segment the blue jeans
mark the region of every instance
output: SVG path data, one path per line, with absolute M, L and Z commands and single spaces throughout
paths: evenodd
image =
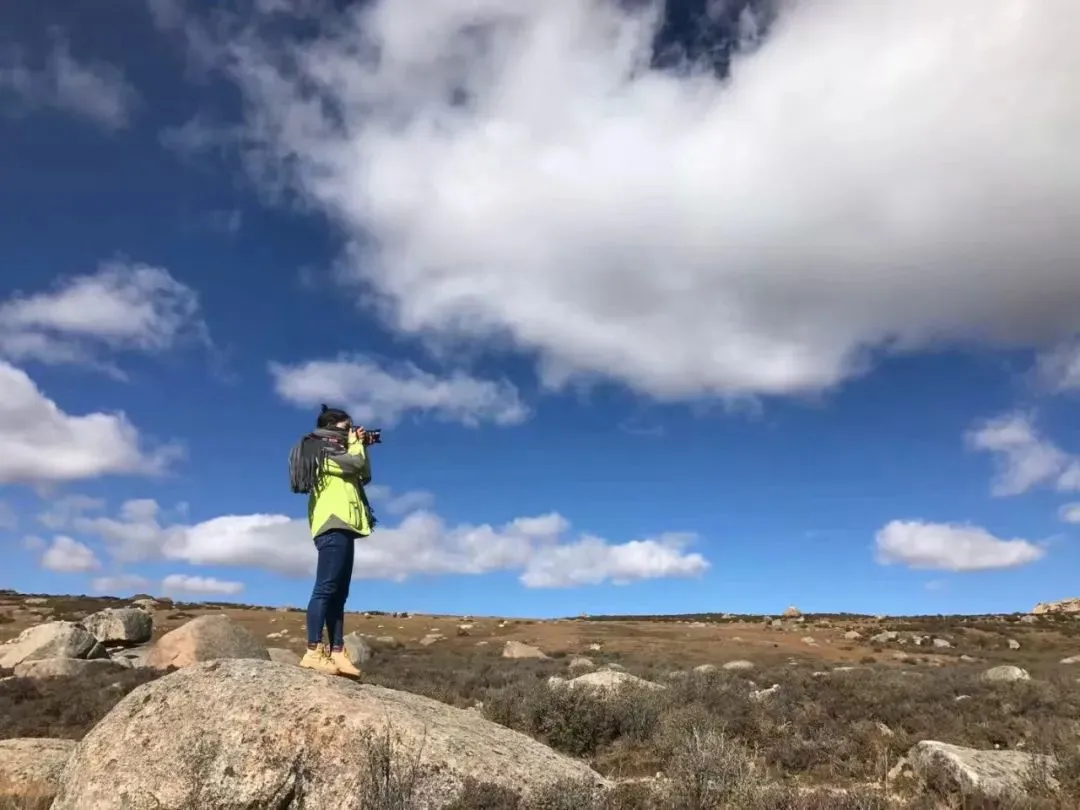
M 318 535 L 314 540 L 318 555 L 316 578 L 307 610 L 307 622 L 308 644 L 313 646 L 321 642 L 325 626 L 332 648 L 340 649 L 344 644 L 344 622 L 345 606 L 348 596 L 354 561 L 355 535 L 346 531 L 332 530 Z

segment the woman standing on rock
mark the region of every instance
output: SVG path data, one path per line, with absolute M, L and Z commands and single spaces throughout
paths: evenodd
M 290 456 L 290 474 L 292 491 L 309 494 L 308 519 L 318 556 L 315 581 L 307 611 L 307 650 L 299 666 L 326 673 L 358 678 L 362 674 L 350 660 L 344 645 L 344 615 L 353 569 L 355 540 L 371 534 L 376 522 L 364 490 L 371 479 L 371 469 L 366 447 L 379 440 L 377 433 L 367 433 L 363 427 L 355 427 L 346 411 L 323 406 L 314 431 L 306 436 L 294 447 Z M 323 640 L 324 627 L 328 636 L 329 648 Z

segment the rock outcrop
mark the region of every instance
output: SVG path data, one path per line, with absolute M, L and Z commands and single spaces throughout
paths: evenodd
M 73 740 L 35 738 L 0 739 L 0 799 L 15 800 L 11 806 L 20 807 L 19 801 L 24 801 L 26 807 L 38 806 L 35 802 L 46 802 L 54 796 L 63 770 L 67 763 L 75 746 Z
M 227 659 L 192 665 L 137 688 L 115 706 L 78 745 L 63 775 L 53 810 L 233 810 L 237 808 L 356 810 L 371 790 L 371 746 L 392 745 L 399 763 L 417 762 L 418 770 L 410 807 L 435 810 L 455 798 L 468 777 L 512 789 L 527 797 L 561 779 L 588 780 L 601 789 L 609 784 L 585 764 L 558 753 L 527 736 L 484 719 L 479 713 L 460 709 L 421 696 L 348 681 L 269 661 Z
M 12 668 L 25 661 L 49 658 L 70 658 L 74 659 L 101 658 L 107 655 L 106 650 L 88 630 L 78 623 L 66 621 L 54 621 L 35 626 L 27 629 L 14 639 L 0 646 L 0 667 Z
M 548 657 L 544 652 L 535 646 L 529 645 L 516 641 L 507 641 L 504 646 L 502 657 L 512 659 L 547 659 Z
M 56 677 L 75 677 L 107 671 L 120 672 L 128 667 L 110 658 L 80 659 L 55 657 L 51 658 L 25 660 L 14 667 L 14 676 L 38 679 Z
M 919 742 L 908 752 L 907 759 L 916 775 L 923 779 L 944 775 L 965 792 L 995 797 L 1024 795 L 1030 778 L 1040 770 L 1053 785 L 1052 772 L 1056 762 L 1048 756 L 1010 750 L 978 750 L 936 741 L 925 740 Z
M 1041 602 L 1035 605 L 1031 612 L 1032 614 L 1039 615 L 1059 613 L 1080 613 L 1080 597 L 1071 597 L 1060 600 L 1047 602 Z
M 145 610 L 130 607 L 128 608 L 108 608 L 85 617 L 80 622 L 97 640 L 106 645 L 134 645 L 144 643 L 151 639 L 153 631 L 153 620 L 151 614 Z
M 200 662 L 222 659 L 252 659 L 271 660 L 266 647 L 247 630 L 224 615 L 206 615 L 191 620 L 160 638 L 146 657 L 146 666 L 161 669 L 172 667 L 182 668 Z

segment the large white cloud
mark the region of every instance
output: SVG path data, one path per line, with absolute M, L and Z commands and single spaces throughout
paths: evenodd
M 94 273 L 62 279 L 52 290 L 16 294 L 0 305 L 0 355 L 16 362 L 32 360 L 49 363 L 75 363 L 104 366 L 119 374 L 100 357 L 101 353 L 131 350 L 153 352 L 165 350 L 186 339 L 207 342 L 209 333 L 202 317 L 197 293 L 177 280 L 166 269 L 135 263 L 107 262 Z
M 124 413 L 95 413 L 76 415 L 66 413 L 42 392 L 24 371 L 0 360 L 0 484 L 26 483 L 37 484 L 65 482 L 111 474 L 158 474 L 183 453 L 182 448 L 175 443 L 149 448 Z
M 53 35 L 46 58 L 40 61 L 29 57 L 23 50 L 8 43 L 0 44 L 0 101 L 6 111 L 31 111 L 41 108 L 58 109 L 90 121 L 108 130 L 119 130 L 127 125 L 139 100 L 138 92 L 118 68 L 107 63 L 80 59 L 73 55 L 67 39 L 60 35 Z
M 969 432 L 965 438 L 970 448 L 994 454 L 997 467 L 996 475 L 992 485 L 992 493 L 997 496 L 1019 495 L 1039 485 L 1047 484 L 1060 491 L 1080 491 L 1080 458 L 1063 450 L 1039 432 L 1032 412 L 1014 412 L 985 421 Z
M 562 587 L 609 582 L 620 584 L 649 579 L 698 576 L 710 566 L 701 554 L 687 550 L 696 538 L 691 534 L 673 533 L 616 544 L 591 535 L 573 536 L 568 520 L 555 513 L 519 518 L 503 525 L 471 524 L 448 525 L 436 514 L 423 508 L 406 514 L 396 526 L 381 525 L 370 539 L 360 542 L 356 549 L 355 578 L 403 581 L 416 575 L 481 574 L 497 572 L 519 572 L 520 581 L 528 587 Z M 74 516 L 72 530 L 101 538 L 113 559 L 122 564 L 161 558 L 193 565 L 258 569 L 294 576 L 313 573 L 315 554 L 306 520 L 275 514 L 225 515 L 192 525 L 163 523 L 156 503 L 148 499 L 125 503 L 116 518 Z
M 1058 516 L 1063 522 L 1071 524 L 1080 524 L 1080 502 L 1074 502 L 1062 505 L 1059 509 Z
M 648 68 L 659 4 L 546 0 L 374 0 L 327 22 L 319 39 L 282 41 L 256 26 L 229 39 L 230 73 L 245 94 L 249 164 L 260 180 L 286 180 L 356 241 L 352 275 L 379 294 L 380 310 L 398 329 L 434 340 L 478 339 L 535 353 L 549 384 L 579 373 L 608 376 L 660 397 L 802 392 L 825 388 L 867 369 L 877 351 L 915 351 L 953 341 L 1027 346 L 1063 340 L 1080 328 L 1080 165 L 1074 154 L 1080 122 L 1080 6 L 1075 0 L 803 0 L 785 3 L 759 50 L 735 60 L 727 84 L 704 72 L 662 73 Z
M 206 577 L 181 574 L 173 574 L 165 577 L 162 581 L 161 586 L 164 594 L 224 595 L 236 595 L 242 592 L 245 587 L 242 582 Z
M 41 566 L 49 571 L 69 573 L 83 573 L 96 571 L 101 568 L 101 563 L 92 549 L 85 544 L 77 541 L 70 537 L 61 535 L 54 538 L 41 556 Z
M 310 406 L 325 402 L 345 404 L 356 423 L 370 425 L 374 422 L 392 425 L 408 412 L 424 412 L 446 421 L 458 421 L 468 425 L 490 422 L 503 425 L 519 423 L 529 416 L 529 410 L 522 402 L 516 388 L 508 382 L 481 380 L 461 371 L 452 372 L 449 376 L 439 376 L 421 369 L 410 363 L 402 363 L 394 367 L 384 367 L 364 356 L 347 356 L 329 360 L 314 360 L 292 365 L 271 362 L 270 369 L 277 393 L 288 401 L 301 406 Z
M 964 524 L 949 524 L 894 520 L 880 529 L 876 536 L 876 550 L 878 561 L 884 564 L 901 564 L 917 569 L 935 569 L 963 572 L 1013 568 L 1029 564 L 1045 556 L 1046 551 L 1043 546 L 1024 539 L 1000 539 L 981 527 Z

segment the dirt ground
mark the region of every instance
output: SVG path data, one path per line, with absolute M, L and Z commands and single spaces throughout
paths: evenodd
M 872 617 L 847 615 L 780 616 L 584 617 L 563 620 L 358 613 L 347 615 L 346 631 L 360 633 L 374 652 L 364 667 L 366 681 L 483 712 L 488 719 L 530 735 L 560 751 L 582 759 L 619 785 L 619 793 L 599 810 L 730 808 L 734 810 L 931 810 L 1062 810 L 1080 808 L 1080 662 L 1080 616 L 1074 614 L 983 616 Z M 0 739 L 22 737 L 81 738 L 126 693 L 163 672 L 137 669 L 77 681 L 20 679 L 0 670 Z M 929 781 L 898 768 L 913 745 L 923 740 L 937 740 L 982 751 L 1006 749 L 1053 755 L 1059 761 L 1057 789 L 1016 799 L 985 800 L 968 794 L 945 777 Z M 154 610 L 155 638 L 200 615 L 224 613 L 271 647 L 304 650 L 304 613 L 298 609 L 158 601 Z M 0 592 L 0 642 L 48 620 L 76 620 L 105 607 L 131 604 L 131 600 Z M 620 669 L 651 682 L 651 688 L 629 689 L 614 698 L 550 687 L 550 679 L 571 677 L 579 655 L 589 657 L 588 667 Z M 529 810 L 508 797 L 466 796 L 455 809 Z M 1003 663 L 1024 668 L 1032 677 L 1015 682 L 988 682 L 982 674 Z M 536 646 L 547 656 L 522 660 L 503 657 L 507 640 Z M 738 660 L 749 664 L 726 670 L 723 665 Z M 572 810 L 594 808 L 582 800 Z M 401 801 L 381 807 L 407 808 Z
M 396 646 L 423 648 L 419 641 L 434 632 L 443 635 L 439 648 L 458 650 L 501 644 L 511 640 L 537 646 L 552 656 L 595 654 L 593 645 L 600 644 L 605 657 L 646 665 L 665 665 L 674 669 L 746 659 L 765 665 L 794 660 L 836 666 L 860 664 L 943 666 L 973 664 L 1022 666 L 1034 674 L 1061 671 L 1060 659 L 1080 654 L 1080 620 L 1070 615 L 1031 615 L 887 617 L 812 615 L 795 617 L 712 614 L 682 617 L 626 618 L 579 618 L 550 620 L 410 614 L 404 617 L 364 612 L 347 614 L 346 631 L 374 637 L 394 637 Z M 155 611 L 155 638 L 200 615 L 223 613 L 272 646 L 301 650 L 304 646 L 305 616 L 301 609 L 229 605 L 222 603 L 176 603 L 158 599 L 162 606 Z M 28 627 L 51 619 L 77 620 L 104 607 L 130 604 L 131 600 L 80 596 L 24 595 L 0 591 L 0 644 Z M 874 636 L 892 630 L 900 635 L 895 641 L 873 641 Z M 854 631 L 859 638 L 844 637 Z

